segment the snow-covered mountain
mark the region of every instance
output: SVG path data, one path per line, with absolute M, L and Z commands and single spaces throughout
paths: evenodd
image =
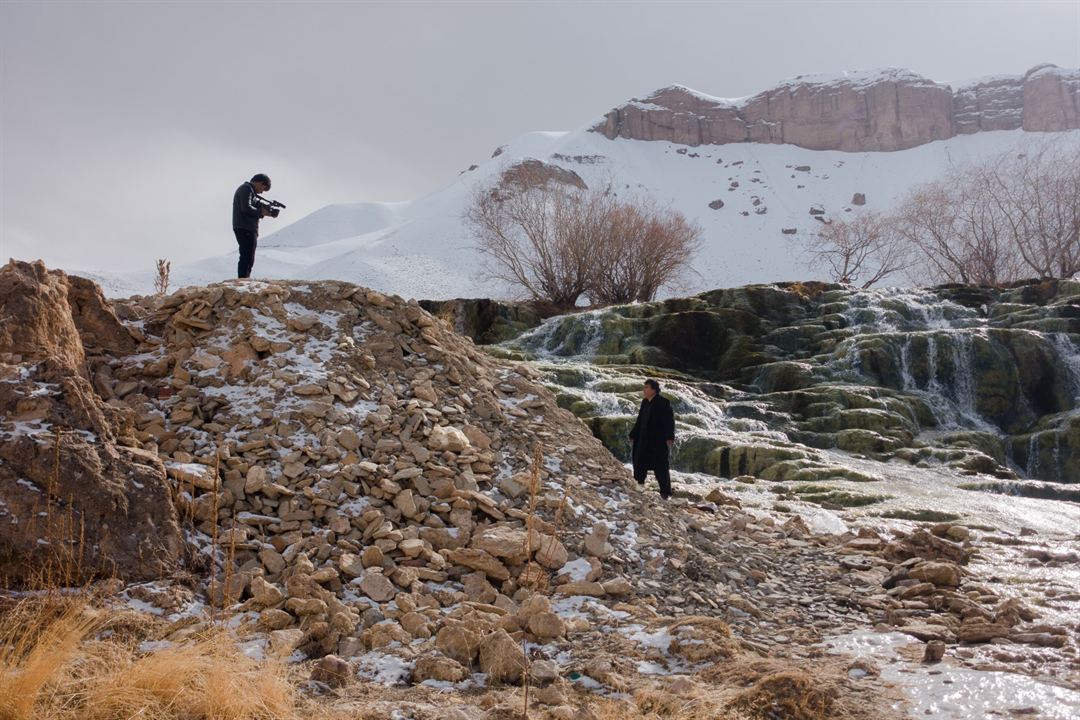
M 508 289 L 486 286 L 478 271 L 481 259 L 461 218 L 475 188 L 495 181 L 509 167 L 532 158 L 575 172 L 589 184 L 613 182 L 618 191 L 629 195 L 650 195 L 698 221 L 704 229 L 704 245 L 694 265 L 698 274 L 684 291 L 778 280 L 812 278 L 799 248 L 820 223 L 811 212 L 829 217 L 865 209 L 887 210 L 914 185 L 933 179 L 954 165 L 1027 147 L 1032 143 L 1080 143 L 1080 129 L 1033 133 L 1021 128 L 960 134 L 952 127 L 946 137 L 896 151 L 813 150 L 783 141 L 784 132 L 749 141 L 687 140 L 686 133 L 673 133 L 674 141 L 633 137 L 643 126 L 650 133 L 668 121 L 677 124 L 721 122 L 700 114 L 712 108 L 740 110 L 762 104 L 754 99 L 721 100 L 676 86 L 656 92 L 652 98 L 690 98 L 707 103 L 707 108 L 668 107 L 636 100 L 570 132 L 533 132 L 500 147 L 490 158 L 463 172 L 443 189 L 417 200 L 400 203 L 359 203 L 328 206 L 260 239 L 254 274 L 262 278 L 343 279 L 407 297 L 438 299 L 465 296 L 506 296 Z M 219 280 L 235 275 L 235 252 L 173 268 L 173 287 Z M 84 272 L 95 277 L 115 296 L 150 291 L 153 278 L 149 273 L 117 277 Z M 782 86 L 799 118 L 802 87 L 844 89 L 845 75 Z M 900 136 L 911 124 L 898 112 L 895 129 L 883 127 L 870 108 L 868 117 L 853 117 L 850 122 L 871 128 L 874 137 Z M 848 83 L 858 91 L 878 87 L 863 74 Z M 962 89 L 954 98 L 970 105 L 974 91 Z M 896 73 L 882 73 L 880 81 L 896 83 Z M 823 100 L 815 95 L 805 102 L 816 108 Z M 628 115 L 628 109 L 649 114 L 644 118 Z

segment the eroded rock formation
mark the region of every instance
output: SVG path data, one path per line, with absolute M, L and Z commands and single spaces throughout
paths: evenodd
M 732 100 L 711 97 L 678 85 L 661 89 L 641 100 L 635 99 L 610 111 L 594 129 L 611 139 L 663 140 L 691 146 L 740 142 L 785 143 L 811 149 L 859 152 L 901 150 L 962 134 L 992 130 L 1060 131 L 1080 128 L 1080 71 L 1040 65 L 1022 76 L 1002 76 L 981 80 L 956 90 L 905 70 L 892 69 L 831 75 L 800 76 L 749 98 Z
M 40 573 L 61 573 L 72 582 L 102 575 L 133 579 L 158 577 L 175 568 L 183 546 L 162 463 L 156 455 L 139 449 L 130 434 L 130 414 L 103 401 L 90 379 L 107 376 L 108 366 L 96 353 L 134 351 L 137 341 L 119 321 L 94 283 L 46 269 L 43 264 L 11 261 L 0 272 L 0 504 L 0 576 L 17 583 L 34 581 Z

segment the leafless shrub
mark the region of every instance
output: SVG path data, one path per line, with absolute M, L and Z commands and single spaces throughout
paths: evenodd
M 996 285 L 1034 276 L 1041 278 L 1068 278 L 1080 271 L 1080 149 L 1065 149 L 1062 144 L 1050 142 L 1035 148 L 1032 152 L 1005 155 L 955 169 L 941 179 L 916 188 L 900 206 L 893 221 L 897 234 L 909 244 L 917 261 L 910 268 L 913 281 L 954 282 Z
M 1001 217 L 992 210 L 991 203 L 970 181 L 971 169 L 953 171 L 944 178 L 919 187 L 900 206 L 894 220 L 896 233 L 912 247 L 916 261 L 908 271 L 913 281 L 942 283 L 949 282 L 996 285 L 1018 278 L 1020 266 L 1019 256 L 1015 246 L 1003 235 Z
M 155 291 L 157 295 L 163 295 L 167 293 L 169 285 L 169 278 L 171 265 L 170 261 L 163 259 L 156 260 L 157 275 L 155 278 Z
M 889 220 L 877 213 L 865 212 L 855 215 L 852 219 L 842 218 L 829 221 L 808 241 L 806 249 L 811 258 L 811 265 L 824 270 L 834 282 L 853 284 L 861 283 L 862 288 L 868 288 L 888 277 L 907 268 L 910 263 L 909 246 L 889 232 Z
M 595 254 L 589 295 L 596 303 L 617 304 L 654 299 L 661 288 L 673 286 L 690 270 L 690 263 L 700 246 L 701 228 L 674 209 L 660 206 L 650 199 L 641 201 L 616 203 L 611 209 L 602 241 Z
M 562 309 L 574 307 L 582 296 L 588 296 L 593 302 L 607 304 L 653 299 L 661 288 L 678 281 L 687 270 L 699 244 L 701 229 L 675 210 L 647 201 L 622 201 L 607 187 L 588 189 L 546 177 L 523 182 L 518 171 L 493 186 L 481 187 L 474 195 L 463 218 L 475 237 L 479 251 L 487 258 L 486 272 L 491 278 L 523 290 L 535 300 L 550 302 Z
M 598 244 L 612 200 L 609 196 L 593 191 L 584 191 L 553 182 L 523 187 L 482 187 L 476 192 L 465 213 L 465 220 L 475 236 L 480 252 L 488 258 L 486 270 L 491 278 L 522 289 L 535 300 L 548 301 L 561 308 L 573 308 L 589 287 L 592 271 L 591 252 Z
M 1051 143 L 1036 148 L 1031 152 L 978 166 L 972 173 L 972 182 L 1001 220 L 1002 233 L 1016 248 L 1025 267 L 1041 279 L 1070 277 L 1080 271 L 1080 149 L 1062 152 L 1058 144 Z

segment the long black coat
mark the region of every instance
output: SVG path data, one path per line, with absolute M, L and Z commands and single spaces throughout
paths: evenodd
M 635 423 L 630 433 L 633 448 L 632 457 L 635 471 L 666 470 L 668 466 L 668 440 L 674 440 L 675 425 L 673 412 L 670 402 L 659 394 L 651 400 L 643 400 Z

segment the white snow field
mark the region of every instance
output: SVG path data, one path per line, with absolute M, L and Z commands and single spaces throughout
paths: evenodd
M 1080 130 L 1057 133 L 1032 133 L 1019 130 L 974 133 L 895 152 L 813 151 L 790 145 L 745 143 L 689 147 L 661 141 L 611 140 L 589 129 L 596 120 L 573 132 L 531 132 L 502 147 L 501 152 L 432 194 L 409 202 L 329 205 L 259 240 L 254 278 L 333 279 L 349 281 L 408 298 L 509 297 L 512 291 L 485 283 L 479 271 L 482 260 L 461 218 L 475 187 L 493 182 L 506 167 L 530 157 L 577 172 L 590 186 L 612 182 L 620 194 L 652 197 L 679 210 L 703 226 L 703 246 L 694 263 L 696 274 L 685 287 L 668 289 L 667 295 L 760 282 L 815 279 L 799 249 L 820 224 L 809 211 L 820 207 L 827 217 L 892 207 L 912 186 L 936 178 L 952 166 L 1012 151 L 1020 152 L 1034 144 L 1080 144 Z M 222 229 L 222 245 L 230 252 L 172 269 L 172 287 L 207 283 L 235 276 L 236 247 L 228 228 Z M 152 291 L 152 273 L 118 275 L 71 269 L 100 281 L 112 297 Z M 853 194 L 864 193 L 867 202 L 862 208 L 852 205 Z M 722 208 L 711 209 L 710 202 L 723 200 Z

